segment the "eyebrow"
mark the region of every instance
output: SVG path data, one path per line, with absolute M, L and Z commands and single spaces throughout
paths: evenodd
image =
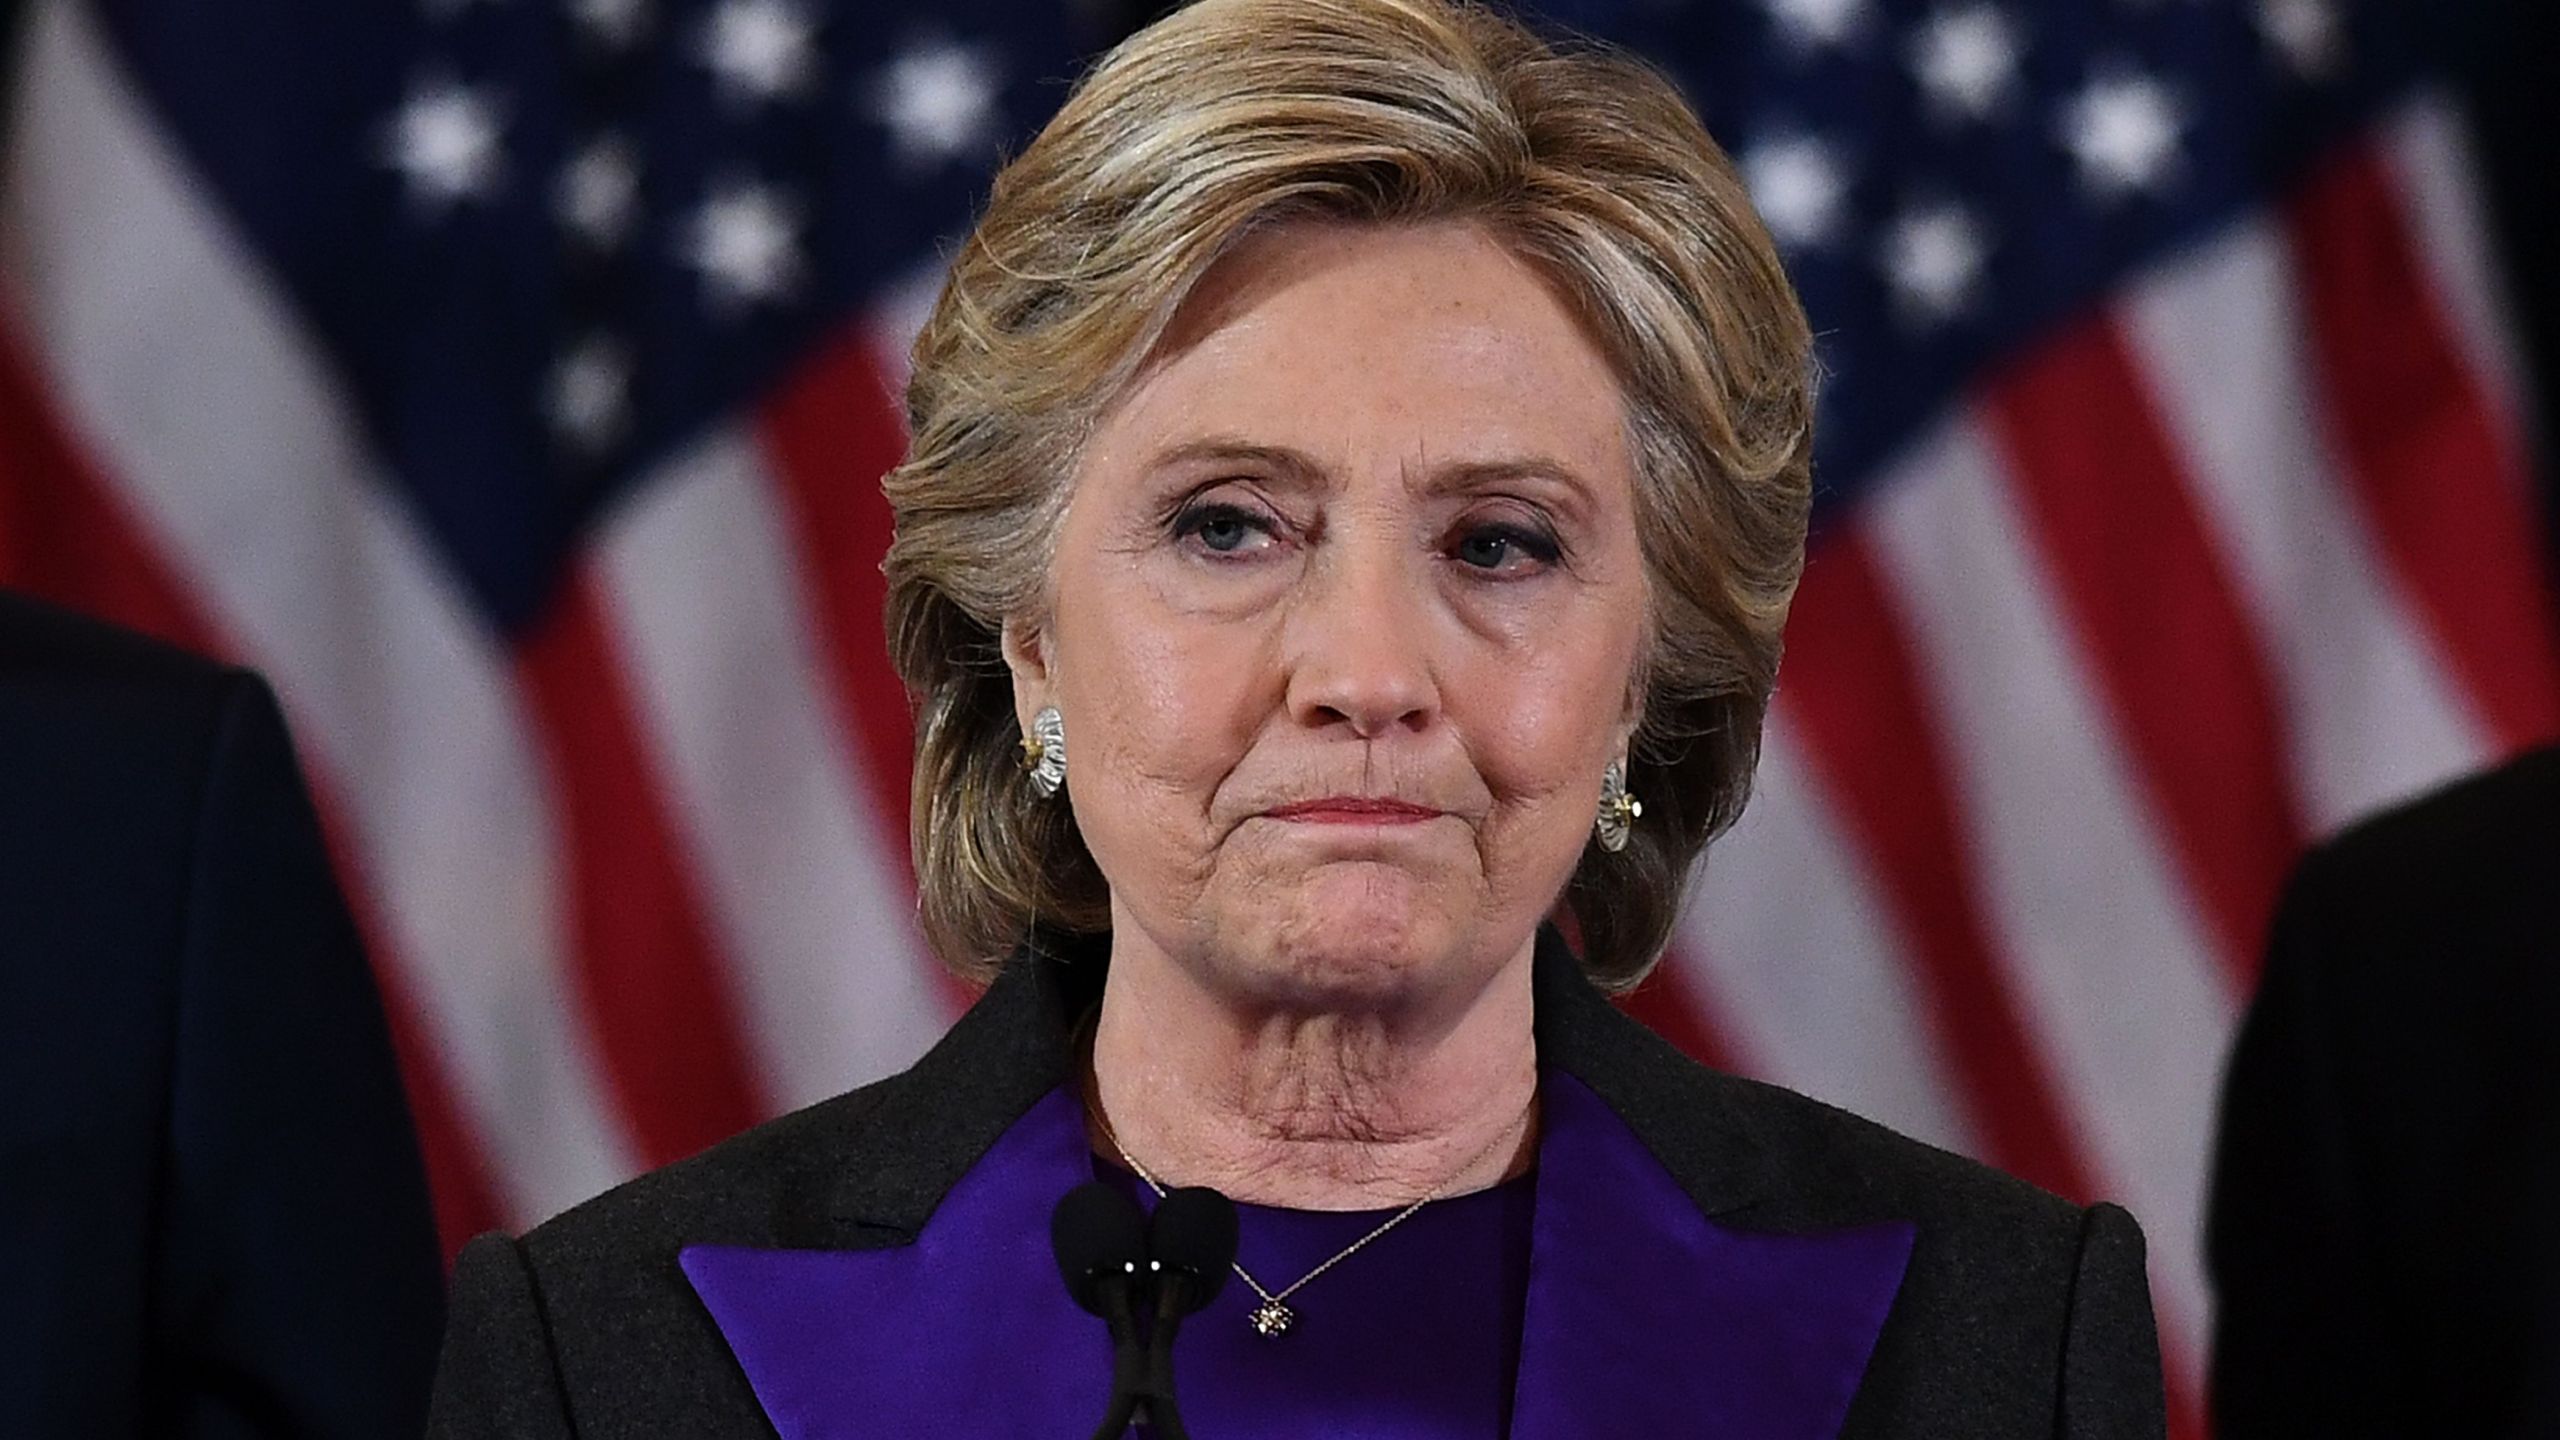
M 1510 481 L 1533 481 L 1559 486 L 1578 497 L 1588 496 L 1592 482 L 1579 471 L 1558 461 L 1539 455 L 1457 462 L 1437 468 L 1430 474 L 1429 489 L 1434 494 L 1452 493 Z
M 1507 481 L 1534 481 L 1561 487 L 1580 499 L 1589 497 L 1593 482 L 1573 467 L 1545 456 L 1525 455 L 1450 462 L 1430 469 L 1425 487 L 1427 493 L 1444 496 Z M 1249 464 L 1274 471 L 1293 480 L 1321 487 L 1331 484 L 1326 467 L 1307 454 L 1289 447 L 1255 443 L 1229 437 L 1209 437 L 1171 446 L 1152 457 L 1150 471 L 1201 463 Z
M 1152 457 L 1147 467 L 1151 471 L 1201 463 L 1247 464 L 1278 471 L 1293 479 L 1320 485 L 1328 479 L 1322 466 L 1307 454 L 1287 447 L 1258 444 L 1227 437 L 1208 437 L 1169 447 Z

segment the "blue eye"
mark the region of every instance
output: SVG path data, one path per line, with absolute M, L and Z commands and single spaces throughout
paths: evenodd
M 1545 565 L 1555 563 L 1561 551 L 1552 539 L 1521 527 L 1505 525 L 1484 525 L 1470 529 L 1458 537 L 1452 549 L 1455 558 L 1469 567 L 1492 572 L 1515 571 L 1527 564 Z
M 1250 529 L 1241 517 L 1233 515 L 1212 515 L 1200 521 L 1193 532 L 1205 546 L 1214 551 L 1230 552 L 1240 548 L 1250 537 Z
M 1262 515 L 1233 504 L 1211 502 L 1188 507 L 1175 517 L 1172 528 L 1177 539 L 1194 542 L 1202 549 L 1216 555 L 1234 555 L 1254 549 L 1272 537 L 1273 523 Z

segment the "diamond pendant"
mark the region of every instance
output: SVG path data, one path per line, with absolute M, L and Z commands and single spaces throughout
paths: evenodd
M 1275 1338 L 1287 1332 L 1294 1323 L 1294 1312 L 1276 1300 L 1268 1300 L 1250 1313 L 1249 1319 L 1255 1333 L 1266 1338 Z

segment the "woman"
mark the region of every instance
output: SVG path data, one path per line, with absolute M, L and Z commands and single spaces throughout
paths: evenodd
M 1047 1249 L 1049 1207 L 1079 1182 L 1215 1186 L 1242 1208 L 1238 1280 L 1180 1334 L 1183 1409 L 1194 1435 L 2156 1435 L 2162 1416 L 2138 1230 L 2119 1209 L 2076 1207 L 1806 1100 L 1694 1068 L 1606 1003 L 1658 956 L 1691 863 L 1742 804 L 1804 543 L 1810 410 L 1806 325 L 1729 165 L 1665 83 L 1619 57 L 1560 48 L 1455 0 L 1202 0 L 1113 52 L 1006 172 L 918 344 L 890 570 L 893 648 L 920 709 L 914 828 L 925 925 L 939 953 L 994 985 L 949 1037 L 909 1073 L 784 1119 L 461 1259 L 434 1433 L 445 1436 L 1088 1434 L 1109 1390 L 1104 1329 L 1068 1301 Z

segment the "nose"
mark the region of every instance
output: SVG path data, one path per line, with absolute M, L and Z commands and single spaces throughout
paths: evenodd
M 1385 537 L 1360 542 L 1337 532 L 1325 547 L 1328 553 L 1300 579 L 1301 593 L 1293 598 L 1288 632 L 1290 669 L 1287 700 L 1293 718 L 1313 728 L 1344 728 L 1365 740 L 1380 739 L 1397 729 L 1426 729 L 1439 714 L 1440 696 L 1430 653 L 1430 579 L 1425 558 L 1401 552 L 1409 548 Z

